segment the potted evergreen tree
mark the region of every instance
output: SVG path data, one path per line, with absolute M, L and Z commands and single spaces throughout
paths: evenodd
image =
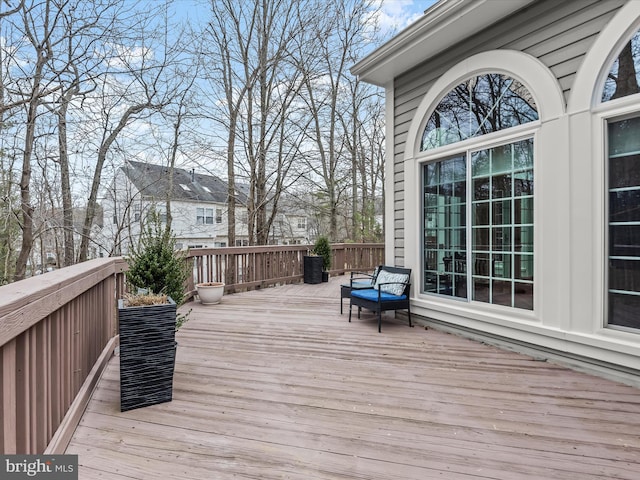
M 169 228 L 161 223 L 156 215 L 151 214 L 151 223 L 142 232 L 139 245 L 127 258 L 129 266 L 126 276 L 130 293 L 118 302 L 120 349 L 121 411 L 128 410 L 171 401 L 176 348 L 175 333 L 187 319 L 188 315 L 177 314 L 177 307 L 183 303 L 185 295 L 185 284 L 188 274 L 188 266 L 183 253 L 175 250 L 175 238 Z
M 316 241 L 313 250 L 315 254 L 322 258 L 322 281 L 327 283 L 332 261 L 332 252 L 329 240 L 326 236 L 320 236 Z

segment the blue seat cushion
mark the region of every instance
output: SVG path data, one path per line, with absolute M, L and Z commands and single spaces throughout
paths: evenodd
M 378 290 L 374 289 L 365 289 L 361 290 L 354 290 L 351 292 L 351 296 L 360 298 L 371 301 L 376 302 L 378 301 Z M 380 297 L 381 301 L 393 301 L 404 300 L 408 297 L 405 295 L 395 295 L 388 293 L 384 292 L 380 292 Z

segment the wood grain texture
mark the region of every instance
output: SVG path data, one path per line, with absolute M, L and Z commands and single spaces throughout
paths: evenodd
M 79 455 L 81 479 L 197 479 L 434 479 L 637 479 L 640 468 L 640 390 L 431 329 L 407 326 L 406 321 L 385 316 L 381 335 L 377 331 L 376 317 L 367 312 L 347 323 L 347 312 L 340 316 L 340 285 L 347 277 L 337 277 L 320 285 L 298 284 L 228 295 L 215 307 L 191 303 L 191 320 L 179 331 L 173 402 L 121 413 L 119 409 L 118 358 L 112 359 L 66 452 Z

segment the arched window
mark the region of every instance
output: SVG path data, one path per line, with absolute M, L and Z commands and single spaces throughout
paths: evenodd
M 606 102 L 615 99 L 635 94 L 640 92 L 639 81 L 640 83 L 640 31 L 636 33 L 623 48 L 613 63 L 606 78 L 601 98 L 602 102 Z
M 422 151 L 432 149 L 474 137 L 498 131 L 537 120 L 538 114 L 535 102 L 528 89 L 517 80 L 502 74 L 490 73 L 485 75 L 474 76 L 459 84 L 443 97 L 429 118 L 423 134 L 421 146 Z
M 621 327 L 640 328 L 640 318 L 637 313 L 640 309 L 640 114 L 635 113 L 622 118 L 613 118 L 607 121 L 607 143 L 608 147 L 607 164 L 608 216 L 607 242 L 608 246 L 607 294 L 607 324 Z M 601 98 L 605 102 L 619 98 L 640 93 L 640 32 L 637 33 L 627 42 L 613 63 L 605 80 Z
M 470 146 L 466 144 L 446 157 L 426 161 L 422 167 L 424 292 L 516 308 L 533 310 L 533 257 L 534 160 L 532 132 L 525 132 L 519 138 L 501 142 L 494 138 L 491 143 L 479 141 Z M 533 96 L 522 83 L 504 74 L 490 73 L 471 78 L 459 84 L 442 98 L 428 120 L 422 137 L 421 152 L 491 133 L 501 131 L 538 120 L 538 114 Z

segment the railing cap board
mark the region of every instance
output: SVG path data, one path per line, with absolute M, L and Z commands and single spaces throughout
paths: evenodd
M 126 263 L 122 257 L 112 257 L 92 260 L 29 278 L 0 287 L 0 347 L 26 330 L 82 293 L 90 289 L 107 277 L 126 270 Z
M 197 257 L 205 255 L 226 255 L 265 252 L 289 251 L 311 251 L 314 247 L 313 243 L 304 245 L 262 245 L 235 247 L 196 248 L 189 249 L 187 257 Z M 332 243 L 330 247 L 334 250 L 342 250 L 351 248 L 356 249 L 380 247 L 380 243 Z

